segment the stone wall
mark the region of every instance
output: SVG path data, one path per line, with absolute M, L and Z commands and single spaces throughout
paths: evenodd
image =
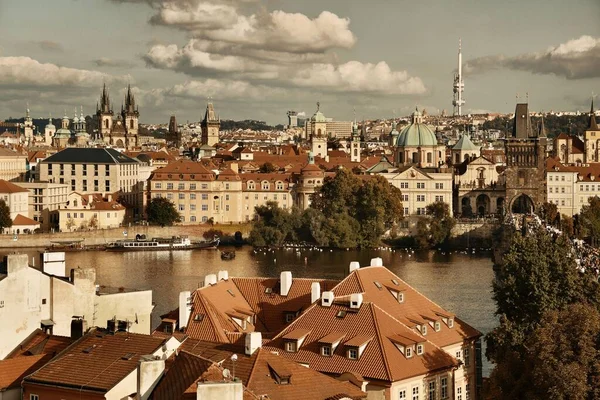
M 205 225 L 188 225 L 161 227 L 155 226 L 135 226 L 111 229 L 57 233 L 25 234 L 17 235 L 17 240 L 11 235 L 0 235 L 0 248 L 48 247 L 54 241 L 84 240 L 84 245 L 102 245 L 117 240 L 128 238 L 134 238 L 138 234 L 145 234 L 148 238 L 155 237 L 168 237 L 180 235 L 188 235 L 192 241 L 197 240 L 203 240 L 202 234 L 209 229 L 216 229 L 232 235 L 237 231 L 241 232 L 243 237 L 247 237 L 250 232 L 252 224 L 234 224 L 232 225 L 217 225 L 213 226 Z M 127 232 L 127 236 L 124 236 L 123 232 Z
M 458 222 L 453 229 L 452 233 L 451 246 L 454 247 L 473 247 L 488 248 L 492 247 L 493 236 L 494 232 L 500 225 L 500 223 L 495 221 L 476 221 L 472 222 Z

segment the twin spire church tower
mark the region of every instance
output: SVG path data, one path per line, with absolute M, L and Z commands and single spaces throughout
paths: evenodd
M 98 104 L 96 113 L 99 125 L 98 128 L 97 139 L 114 146 L 130 150 L 138 146 L 139 120 L 139 111 L 135 103 L 135 98 L 129 85 L 128 86 L 124 103 L 121 108 L 121 113 L 114 119 L 113 105 L 111 104 L 109 94 L 105 84 Z

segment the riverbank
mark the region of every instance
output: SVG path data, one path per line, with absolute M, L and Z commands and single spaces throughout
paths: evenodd
M 155 237 L 187 236 L 193 241 L 204 240 L 203 234 L 210 230 L 218 230 L 223 232 L 223 234 L 233 237 L 237 231 L 241 233 L 243 238 L 247 238 L 253 225 L 249 224 L 221 225 L 215 224 L 214 226 L 206 225 L 178 225 L 162 227 L 156 226 L 144 226 L 140 225 L 110 229 L 69 232 L 10 235 L 0 235 L 0 248 L 34 248 L 49 247 L 52 241 L 78 241 L 83 239 L 83 244 L 87 246 L 95 246 L 104 245 L 110 242 L 126 238 L 135 238 L 136 234 L 145 235 L 150 238 Z

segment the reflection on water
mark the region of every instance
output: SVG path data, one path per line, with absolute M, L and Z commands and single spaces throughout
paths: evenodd
M 495 307 L 491 294 L 491 283 L 494 275 L 489 253 L 466 254 L 462 253 L 444 254 L 437 252 L 408 253 L 403 251 L 363 250 L 338 251 L 296 250 L 282 250 L 271 252 L 256 252 L 250 247 L 236 248 L 236 259 L 227 261 L 221 260 L 219 251 L 214 250 L 138 252 L 89 252 L 67 253 L 66 259 L 69 268 L 79 267 L 96 267 L 98 283 L 103 285 L 153 290 L 153 299 L 156 304 L 153 314 L 153 327 L 158 326 L 160 315 L 178 306 L 178 295 L 181 290 L 192 290 L 201 286 L 205 275 L 227 269 L 230 276 L 278 276 L 281 271 L 290 270 L 296 277 L 318 277 L 334 279 L 341 279 L 346 275 L 350 261 L 359 261 L 361 265 L 368 265 L 372 257 L 382 257 L 384 265 L 408 283 L 441 306 L 455 313 L 461 318 L 485 334 L 496 325 Z M 489 375 L 489 365 L 484 362 L 484 375 Z M 33 256 L 38 252 L 31 250 L 26 252 Z M 223 246 L 220 250 L 235 250 Z

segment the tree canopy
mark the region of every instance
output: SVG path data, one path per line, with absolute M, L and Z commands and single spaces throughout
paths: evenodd
M 417 222 L 415 240 L 419 248 L 424 248 L 435 247 L 447 244 L 451 236 L 451 233 L 456 223 L 455 219 L 453 218 L 448 204 L 444 202 L 435 202 L 426 206 L 426 216 L 421 217 Z
M 158 225 L 163 227 L 172 225 L 180 220 L 180 216 L 173 203 L 168 199 L 160 197 L 156 197 L 151 200 L 147 207 L 147 212 L 148 222 L 153 225 Z
M 270 162 L 265 162 L 260 166 L 259 171 L 262 173 L 269 173 L 276 172 L 278 169 L 278 167 Z
M 275 202 L 269 202 L 264 206 L 256 207 L 257 220 L 250 235 L 250 242 L 256 246 L 278 246 L 287 241 L 304 241 L 324 247 L 346 248 L 351 247 L 370 247 L 378 245 L 382 235 L 401 220 L 403 211 L 400 192 L 383 177 L 377 176 L 361 179 L 345 169 L 340 169 L 335 176 L 325 178 L 323 185 L 313 195 L 311 207 L 303 211 L 294 208 L 290 212 L 280 209 Z
M 8 228 L 12 227 L 12 220 L 10 216 L 10 210 L 8 206 L 4 200 L 0 198 L 0 233 L 3 229 Z
M 589 203 L 583 206 L 579 215 L 579 219 L 578 219 L 582 232 L 583 236 L 590 238 L 593 244 L 597 245 L 600 244 L 600 198 L 596 196 L 589 199 Z

